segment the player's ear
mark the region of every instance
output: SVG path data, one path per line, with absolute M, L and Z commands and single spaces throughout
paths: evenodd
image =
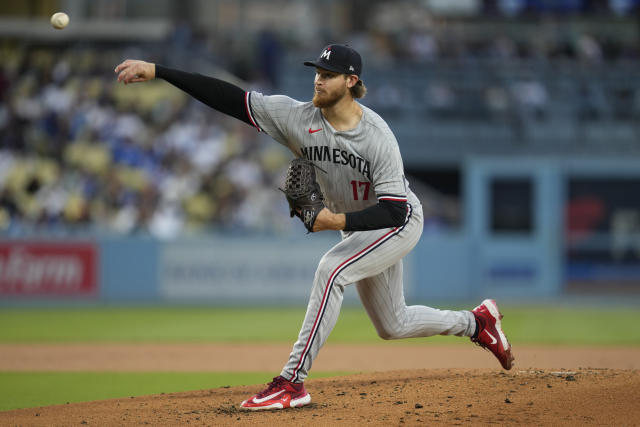
M 349 89 L 355 86 L 359 79 L 357 75 L 345 75 L 346 80 L 347 82 L 347 86 Z

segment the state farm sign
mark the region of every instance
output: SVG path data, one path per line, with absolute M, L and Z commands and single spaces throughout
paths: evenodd
M 32 295 L 37 296 L 60 295 L 91 295 L 97 291 L 97 257 L 95 245 L 89 243 L 19 242 L 0 242 L 0 295 Z

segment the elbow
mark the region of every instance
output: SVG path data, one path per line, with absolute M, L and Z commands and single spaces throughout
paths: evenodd
M 398 216 L 394 216 L 392 226 L 395 227 L 400 227 L 404 225 L 406 217 L 404 216 L 400 217 Z
M 392 227 L 398 227 L 403 226 L 406 220 L 407 212 L 407 202 L 394 202 L 391 212 Z
M 396 221 L 394 222 L 393 227 L 401 227 L 403 226 L 405 222 L 404 218 L 400 221 Z

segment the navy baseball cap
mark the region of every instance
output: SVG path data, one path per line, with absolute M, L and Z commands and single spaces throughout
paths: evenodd
M 331 44 L 325 47 L 316 61 L 305 61 L 303 65 L 316 67 L 343 74 L 349 75 L 354 74 L 360 76 L 362 69 L 362 63 L 360 54 L 356 51 L 347 45 L 335 44 Z

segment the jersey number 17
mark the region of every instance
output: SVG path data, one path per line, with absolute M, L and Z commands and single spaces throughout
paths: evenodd
M 352 180 L 351 182 L 353 193 L 354 200 L 359 200 L 359 196 L 358 192 L 359 188 L 360 188 L 364 187 L 364 191 L 363 195 L 362 200 L 368 200 L 368 195 L 370 186 L 370 182 L 365 182 Z

